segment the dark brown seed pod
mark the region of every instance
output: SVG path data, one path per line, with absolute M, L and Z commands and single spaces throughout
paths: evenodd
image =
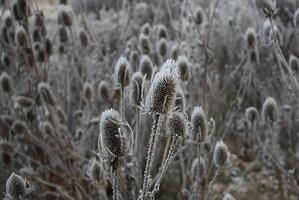
M 202 107 L 197 106 L 197 107 L 194 108 L 191 114 L 191 123 L 193 130 L 193 137 L 198 138 L 198 142 L 204 142 L 208 134 L 208 124 L 205 113 Z
M 140 32 L 148 36 L 149 36 L 149 35 L 151 28 L 149 23 L 144 24 L 141 28 L 141 31 Z
M 248 124 L 251 125 L 258 123 L 259 119 L 259 115 L 258 110 L 254 107 L 250 107 L 246 109 L 245 112 L 245 118 Z
M 91 102 L 93 100 L 94 94 L 94 90 L 92 84 L 91 84 L 87 82 L 86 82 L 83 87 L 83 96 L 85 99 L 86 100 L 89 102 Z
M 258 49 L 253 49 L 255 50 L 252 50 L 249 52 L 250 56 L 249 54 L 250 60 L 250 61 L 252 64 L 256 64 L 259 63 L 259 54 L 257 50 Z
M 145 79 L 147 80 L 151 80 L 153 73 L 153 64 L 149 56 L 147 55 L 143 55 L 141 58 L 140 62 L 139 69 L 142 74 L 142 75 L 146 77 Z
M 35 62 L 34 56 L 34 52 L 32 48 L 26 48 L 24 49 L 25 57 L 25 65 L 31 68 L 34 66 L 34 60 Z
M 229 162 L 229 152 L 226 145 L 223 141 L 218 141 L 215 146 L 214 150 L 213 159 L 214 164 L 219 168 L 223 167 L 225 165 Z
M 101 100 L 101 101 L 105 102 L 109 101 L 111 97 L 110 92 L 111 94 L 108 83 L 105 81 L 101 81 L 98 87 L 99 97 Z
M 151 45 L 150 40 L 148 36 L 144 34 L 140 34 L 139 39 L 138 45 L 139 51 L 143 54 L 150 54 L 151 50 Z
M 4 20 L 4 25 L 6 28 L 10 28 L 13 24 L 13 20 L 12 20 L 11 16 L 6 16 Z
M 20 176 L 14 173 L 12 173 L 10 177 L 8 179 L 6 183 L 6 196 L 10 197 L 14 199 L 16 199 L 23 198 L 26 194 L 26 183 L 24 179 Z
M 81 46 L 85 48 L 89 45 L 89 41 L 88 34 L 85 32 L 87 31 L 81 30 L 79 34 L 80 42 Z
M 39 11 L 35 13 L 34 18 L 34 23 L 35 27 L 43 27 L 44 25 L 44 15 L 42 11 Z
M 178 45 L 173 45 L 170 51 L 170 57 L 174 60 L 176 61 L 178 58 L 180 52 L 179 49 Z
M 53 95 L 51 88 L 50 90 L 50 86 L 47 83 L 41 82 L 38 85 L 38 91 L 41 98 L 44 103 L 49 105 L 54 106 L 56 101 L 55 98 L 54 93 Z
M 45 41 L 45 45 L 44 43 L 45 47 L 45 51 L 48 58 L 51 54 L 52 56 L 53 51 L 53 47 L 52 43 L 49 38 L 46 38 Z
M 170 112 L 173 107 L 175 102 L 177 86 L 178 82 L 178 74 L 176 70 L 176 65 L 175 61 L 171 60 L 167 60 L 163 65 L 160 71 L 155 75 L 151 86 L 147 96 L 146 99 L 146 106 L 149 112 L 151 112 L 157 114 L 166 114 Z
M 250 50 L 255 50 L 256 48 L 257 41 L 256 37 L 256 33 L 254 29 L 250 27 L 251 28 L 248 28 L 245 35 L 247 48 Z
M 26 31 L 23 26 L 19 26 L 16 30 L 15 41 L 16 41 L 18 46 L 21 47 L 23 47 L 24 48 L 28 46 L 28 39 Z
M 19 16 L 23 19 L 24 19 L 30 16 L 30 8 L 28 3 L 27 0 L 17 0 L 17 8 Z
M 276 9 L 276 5 L 275 0 L 256 0 L 256 4 L 257 8 L 261 10 L 267 17 L 270 17 L 274 15 Z
M 3 92 L 8 94 L 12 92 L 13 88 L 12 80 L 10 76 L 5 72 L 3 72 L 0 76 L 0 82 L 1 88 Z
M 190 64 L 188 60 L 185 56 L 179 56 L 177 62 L 177 64 L 181 80 L 183 81 L 187 81 L 191 79 L 191 68 Z
M 34 103 L 32 99 L 28 97 L 24 96 L 18 96 L 14 98 L 14 102 L 19 106 L 24 108 L 28 108 L 27 109 L 31 107 L 33 104 Z
M 17 120 L 12 124 L 11 130 L 12 130 L 14 134 L 19 135 L 23 134 L 27 129 L 28 128 L 26 124 L 24 122 Z
M 134 71 L 136 71 L 139 63 L 139 56 L 138 51 L 131 51 L 130 54 L 130 63 Z
M 204 13 L 201 7 L 198 7 L 195 14 L 195 22 L 197 25 L 201 25 L 203 23 L 204 19 Z
M 262 109 L 262 118 L 264 123 L 271 123 L 271 124 L 277 121 L 278 119 L 278 109 L 276 101 L 271 97 L 267 97 L 263 104 Z
M 143 79 L 143 75 L 139 72 L 135 72 L 132 77 L 132 83 L 131 98 L 134 104 L 135 105 L 139 106 L 142 99 L 142 89 Z
M 72 26 L 73 22 L 72 16 L 69 10 L 68 12 L 65 8 L 66 7 L 61 6 L 59 7 L 58 18 L 58 23 L 65 26 Z
M 15 19 L 15 20 L 19 21 L 22 20 L 22 16 L 20 14 L 18 10 L 18 6 L 17 3 L 14 3 L 12 7 L 13 15 Z
M 130 82 L 131 76 L 131 69 L 130 65 L 128 61 L 125 57 L 120 57 L 117 63 L 116 64 L 114 72 L 114 76 L 116 83 L 117 86 L 124 87 L 128 86 Z
M 158 39 L 160 40 L 162 38 L 167 39 L 168 38 L 167 27 L 166 29 L 165 25 L 161 24 L 158 26 Z
M 59 35 L 60 42 L 63 43 L 67 42 L 69 39 L 68 33 L 66 28 L 63 26 L 62 25 L 59 29 L 58 33 Z
M 180 112 L 172 112 L 168 118 L 166 124 L 168 133 L 173 136 L 185 136 L 187 133 L 188 129 L 187 122 L 186 118 L 184 114 Z
M 158 44 L 158 54 L 163 58 L 165 58 L 167 56 L 168 50 L 168 43 L 166 39 L 165 38 L 161 38 Z
M 176 100 L 175 102 L 175 106 L 177 109 L 177 110 L 181 112 L 185 112 L 186 104 L 185 94 L 184 94 L 183 90 L 179 87 L 177 90 Z

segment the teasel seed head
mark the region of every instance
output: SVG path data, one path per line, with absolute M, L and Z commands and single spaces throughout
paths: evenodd
M 83 96 L 86 101 L 90 102 L 92 101 L 94 96 L 94 92 L 93 85 L 91 83 L 87 82 L 86 81 L 83 87 Z
M 125 87 L 129 85 L 131 77 L 131 67 L 128 61 L 125 57 L 120 57 L 117 63 L 116 64 L 114 72 L 114 77 L 117 85 L 121 87 Z
M 72 16 L 70 11 L 69 11 L 65 8 L 66 7 L 61 5 L 59 6 L 58 17 L 58 23 L 64 26 L 72 26 L 73 22 Z
M 10 28 L 13 24 L 13 20 L 10 15 L 9 15 L 5 17 L 4 21 L 4 25 L 6 28 Z
M 12 93 L 13 87 L 12 80 L 10 76 L 5 72 L 3 72 L 0 76 L 0 82 L 1 88 L 3 92 L 8 94 Z
M 197 173 L 197 169 L 199 173 L 199 175 L 198 173 L 201 182 L 204 181 L 206 172 L 206 166 L 204 161 L 202 157 L 200 157 L 199 161 L 198 158 L 194 159 L 191 166 L 191 171 L 192 177 L 197 178 L 198 178 Z
M 11 60 L 9 56 L 7 55 L 9 54 L 3 53 L 2 52 L 1 59 L 1 63 L 5 65 L 3 66 L 9 67 L 11 64 Z
M 85 48 L 89 45 L 89 40 L 87 32 L 83 30 L 81 30 L 79 34 L 80 42 L 81 46 Z
M 20 14 L 18 10 L 18 7 L 17 2 L 15 2 L 12 7 L 13 17 L 14 15 L 15 20 L 19 21 L 22 20 L 22 16 Z
M 245 118 L 249 126 L 251 126 L 257 124 L 259 121 L 259 115 L 258 110 L 254 107 L 248 107 L 245 111 Z
M 39 126 L 39 130 L 43 135 L 44 137 L 53 136 L 54 132 L 54 128 L 50 123 L 46 121 L 47 122 L 40 122 Z
M 179 53 L 180 53 L 179 48 L 177 44 L 176 44 L 172 46 L 170 52 L 170 57 L 174 60 L 176 61 L 178 59 Z
M 143 55 L 141 58 L 140 62 L 139 69 L 142 74 L 142 75 L 146 77 L 146 80 L 151 80 L 153 73 L 153 64 L 150 57 L 147 55 Z
M 158 46 L 158 54 L 163 58 L 165 58 L 167 56 L 168 50 L 168 43 L 166 39 L 165 38 L 161 38 L 159 41 Z
M 198 138 L 198 142 L 204 142 L 208 134 L 208 124 L 205 113 L 202 107 L 196 106 L 193 110 L 191 114 L 191 124 L 193 128 L 193 137 Z
M 105 81 L 101 81 L 99 84 L 98 88 L 99 96 L 99 97 L 101 101 L 105 102 L 109 101 L 111 97 L 110 92 L 112 91 L 110 91 L 108 83 Z
M 45 50 L 47 57 L 51 57 L 49 56 L 52 55 L 53 51 L 53 46 L 51 40 L 49 38 L 45 38 L 45 44 L 44 42 Z
M 18 46 L 21 47 L 25 48 L 26 47 L 28 46 L 28 39 L 26 31 L 23 26 L 18 26 L 16 30 L 15 41 L 16 41 Z
M 175 107 L 176 107 L 178 111 L 183 112 L 185 112 L 186 106 L 186 101 L 184 91 L 180 88 L 182 87 L 178 87 L 177 90 L 176 98 L 175 103 Z
M 299 60 L 296 56 L 292 55 L 291 55 L 289 59 L 289 65 L 291 69 L 294 73 L 297 73 L 299 70 Z
M 269 123 L 271 124 L 277 121 L 278 119 L 278 109 L 277 104 L 274 98 L 270 97 L 267 97 L 263 104 L 262 109 L 262 118 L 264 123 Z
M 131 98 L 134 104 L 135 105 L 139 106 L 142 99 L 142 91 L 143 79 L 143 75 L 139 72 L 135 72 L 132 77 L 132 83 Z
M 38 85 L 38 92 L 41 98 L 44 103 L 49 105 L 54 106 L 56 101 L 55 97 L 50 87 L 47 83 L 41 82 Z
M 299 9 L 297 9 L 294 15 L 293 21 L 295 28 L 297 28 L 298 30 L 299 26 Z
M 16 96 L 18 97 L 14 97 L 13 99 L 17 107 L 21 107 L 26 108 L 28 109 L 32 107 L 33 103 L 34 103 L 32 99 L 28 97 L 24 96 Z
M 145 23 L 141 28 L 141 33 L 145 34 L 145 35 L 149 36 L 149 35 L 151 28 L 150 24 L 149 23 Z
M 213 157 L 213 161 L 215 165 L 219 168 L 223 167 L 225 165 L 229 162 L 229 153 L 228 149 L 226 145 L 223 141 L 217 141 L 217 142 L 214 149 Z
M 130 63 L 134 71 L 136 71 L 139 63 L 139 56 L 137 51 L 132 51 L 130 52 L 130 56 L 129 60 L 130 58 Z
M 167 27 L 166 29 L 165 25 L 161 24 L 158 26 L 158 38 L 159 40 L 163 38 L 166 39 L 168 38 Z
M 108 158 L 112 163 L 114 159 L 116 159 L 125 155 L 125 148 L 126 150 L 125 142 L 121 136 L 120 134 L 121 130 L 121 126 L 122 122 L 121 118 L 119 114 L 116 110 L 112 109 L 109 109 L 105 111 L 101 114 L 99 126 L 100 134 L 98 139 L 98 143 L 99 151 L 105 154 L 103 155 Z
M 179 56 L 177 62 L 177 64 L 181 80 L 183 81 L 187 81 L 191 79 L 191 68 L 190 64 L 188 60 L 185 56 Z
M 166 122 L 167 132 L 171 134 L 169 135 L 176 136 L 186 136 L 188 132 L 188 127 L 186 118 L 184 114 L 180 112 L 171 112 Z
M 276 8 L 276 4 L 275 0 L 256 0 L 256 4 L 257 8 L 261 10 L 266 16 L 267 17 L 272 17 L 274 15 Z
M 140 34 L 139 37 L 138 45 L 139 51 L 143 54 L 150 54 L 151 52 L 152 46 L 151 48 L 151 43 L 149 38 L 150 37 L 144 34 Z
M 195 14 L 195 22 L 197 25 L 201 25 L 203 23 L 204 19 L 204 12 L 202 8 L 200 7 L 198 7 Z
M 67 29 L 63 26 L 62 25 L 59 29 L 58 34 L 59 34 L 59 38 L 61 43 L 66 43 L 69 39 L 68 33 Z
M 163 65 L 161 69 L 154 77 L 150 88 L 146 98 L 146 106 L 149 112 L 157 114 L 168 114 L 174 106 L 178 81 L 178 75 L 175 61 L 168 59 Z
M 17 120 L 16 119 L 12 125 L 11 130 L 12 130 L 14 134 L 19 135 L 23 134 L 28 128 L 26 124 L 24 122 Z
M 17 0 L 17 8 L 19 16 L 23 19 L 30 16 L 30 8 L 28 3 L 27 0 Z
M 35 13 L 34 18 L 34 23 L 35 27 L 43 27 L 44 25 L 44 15 L 42 11 L 39 11 Z
M 254 29 L 250 27 L 250 28 L 247 29 L 245 36 L 246 40 L 247 48 L 251 50 L 254 50 L 256 47 L 257 42 L 256 33 Z
M 14 173 L 12 173 L 8 179 L 6 183 L 6 196 L 7 196 L 13 199 L 18 199 L 23 198 L 26 194 L 26 189 L 27 191 L 26 185 L 26 181 L 20 176 Z

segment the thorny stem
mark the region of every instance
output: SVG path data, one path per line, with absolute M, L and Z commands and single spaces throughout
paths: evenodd
M 212 188 L 216 180 L 216 179 L 220 173 L 220 172 L 222 168 L 217 168 L 217 169 L 214 176 L 209 185 L 209 186 L 206 198 L 204 199 L 207 200 L 209 199 L 209 196 L 212 190 Z
M 118 172 L 118 168 L 115 169 L 114 168 L 112 173 L 113 178 L 112 176 L 113 180 L 113 200 L 119 200 L 119 187 L 118 189 L 119 185 L 119 181 Z

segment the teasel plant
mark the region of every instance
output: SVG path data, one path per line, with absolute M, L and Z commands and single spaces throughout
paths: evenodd
M 175 61 L 168 59 L 163 65 L 158 73 L 154 77 L 148 93 L 146 97 L 145 104 L 141 104 L 145 112 L 152 114 L 154 119 L 153 124 L 151 131 L 148 149 L 147 154 L 146 163 L 144 173 L 143 187 L 141 192 L 140 199 L 148 199 L 148 193 L 151 182 L 151 170 L 155 157 L 155 152 L 158 141 L 158 135 L 160 131 L 161 122 L 163 117 L 168 115 L 172 110 L 174 106 L 176 96 L 176 92 L 179 78 L 177 70 Z

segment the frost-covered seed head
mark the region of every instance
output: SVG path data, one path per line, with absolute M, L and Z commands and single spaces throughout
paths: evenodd
M 247 29 L 245 36 L 246 40 L 247 48 L 253 50 L 256 48 L 257 39 L 256 38 L 256 33 L 254 29 L 250 27 L 250 28 Z
M 248 123 L 252 125 L 253 124 L 258 123 L 259 119 L 259 115 L 258 110 L 254 107 L 248 107 L 245 111 L 245 118 Z
M 195 21 L 197 25 L 201 25 L 204 19 L 204 13 L 201 7 L 198 7 L 195 14 Z
M 139 72 L 135 72 L 132 77 L 132 83 L 131 98 L 135 105 L 140 105 L 141 99 L 142 101 L 142 91 L 143 79 L 143 75 Z
M 146 80 L 151 80 L 153 72 L 153 64 L 149 56 L 147 55 L 143 55 L 141 58 L 140 62 L 139 69 L 143 76 L 147 75 L 146 76 Z
M 171 48 L 170 52 L 170 56 L 173 60 L 177 60 L 180 52 L 179 49 L 178 45 L 173 45 Z
M 79 37 L 81 46 L 85 48 L 86 47 L 89 45 L 89 41 L 88 34 L 85 32 L 87 31 L 81 30 L 79 34 Z
M 83 87 L 83 97 L 89 102 L 91 102 L 93 100 L 94 94 L 94 90 L 92 84 L 88 82 L 86 82 Z
M 190 80 L 191 76 L 191 69 L 190 64 L 188 60 L 185 56 L 179 56 L 177 61 L 177 65 L 178 67 L 181 80 L 184 81 Z
M 149 35 L 151 28 L 150 24 L 149 23 L 145 23 L 141 28 L 141 33 L 145 34 L 145 35 L 149 36 Z
M 167 56 L 168 50 L 168 44 L 166 39 L 165 38 L 161 38 L 158 44 L 158 54 L 163 58 L 165 58 Z
M 42 11 L 39 11 L 35 13 L 34 18 L 34 25 L 37 27 L 43 27 L 44 25 L 44 15 Z
M 185 136 L 187 133 L 188 129 L 187 122 L 186 118 L 184 114 L 180 112 L 172 112 L 168 118 L 167 119 L 166 125 L 167 127 L 167 132 L 173 136 Z
M 167 28 L 166 29 L 165 25 L 162 24 L 158 26 L 158 39 L 164 38 L 165 39 L 169 38 L 168 37 Z
M 262 109 L 262 118 L 264 123 L 273 123 L 277 121 L 278 119 L 278 109 L 277 104 L 274 98 L 270 97 L 267 97 L 263 104 Z
M 73 22 L 72 16 L 70 12 L 71 11 L 69 11 L 64 7 L 66 6 L 59 6 L 58 17 L 58 23 L 65 26 L 72 26 Z
M 175 61 L 171 60 L 167 60 L 163 65 L 160 71 L 155 75 L 147 96 L 146 101 L 146 106 L 149 110 L 149 112 L 160 114 L 166 114 L 170 112 L 173 107 L 175 102 L 176 92 L 178 81 L 178 74 L 176 70 L 176 65 Z
M 225 165 L 229 162 L 229 152 L 226 145 L 223 141 L 218 141 L 215 146 L 214 150 L 213 159 L 214 164 L 219 168 L 224 166 Z
M 184 112 L 186 107 L 186 101 L 184 91 L 179 87 L 177 90 L 176 100 L 175 102 L 175 106 L 179 111 Z
M 193 110 L 191 114 L 191 122 L 193 129 L 193 137 L 198 138 L 199 142 L 203 142 L 207 136 L 208 128 L 208 124 L 205 113 L 202 107 L 196 106 Z
M 120 57 L 117 63 L 116 64 L 114 72 L 114 75 L 116 83 L 118 86 L 125 87 L 129 85 L 131 77 L 131 67 L 128 61 L 125 57 Z
M 24 179 L 20 176 L 14 173 L 12 173 L 10 177 L 8 179 L 6 183 L 6 195 L 14 199 L 18 199 L 23 198 L 26 194 L 26 183 Z
M 59 29 L 58 33 L 59 35 L 60 42 L 63 43 L 67 42 L 69 38 L 68 35 L 67 29 L 63 26 L 62 25 Z
M 21 47 L 25 48 L 26 47 L 28 46 L 28 39 L 26 31 L 23 26 L 18 26 L 16 30 L 15 38 L 15 42 L 16 41 L 18 46 Z
M 206 173 L 205 170 L 206 170 L 206 166 L 204 161 L 202 157 L 200 157 L 200 161 L 198 163 L 198 158 L 194 159 L 192 163 L 191 170 L 192 177 L 197 178 L 198 178 L 197 175 L 197 170 L 199 170 L 199 176 L 202 180 L 203 179 Z
M 47 83 L 41 82 L 38 85 L 38 91 L 41 98 L 45 104 L 50 104 L 48 105 L 54 106 L 56 101 L 55 97 L 51 89 L 50 90 L 50 86 Z
M 30 14 L 30 8 L 28 2 L 27 4 L 27 0 L 17 0 L 17 8 L 19 16 L 22 18 L 28 17 Z
M 110 96 L 110 91 L 108 83 L 105 81 L 101 81 L 98 87 L 99 94 L 99 98 L 102 99 L 100 100 L 105 102 L 110 100 L 111 94 Z
M 291 55 L 289 59 L 289 65 L 291 69 L 294 73 L 297 73 L 299 70 L 299 60 L 296 56 L 292 55 Z
M 0 82 L 1 88 L 4 93 L 11 93 L 13 89 L 12 80 L 10 76 L 5 72 L 3 72 L 0 77 Z
M 24 96 L 18 96 L 14 98 L 13 97 L 14 102 L 19 106 L 23 107 L 24 108 L 30 108 L 33 104 L 33 100 L 31 98 Z
M 151 45 L 150 41 L 149 36 L 146 35 L 141 33 L 139 37 L 138 45 L 139 51 L 143 54 L 150 54 L 151 52 Z

